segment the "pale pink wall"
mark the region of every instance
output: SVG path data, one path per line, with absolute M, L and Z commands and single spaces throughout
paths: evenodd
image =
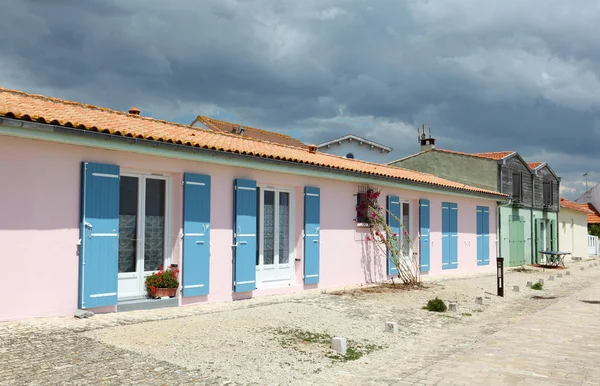
M 181 264 L 182 187 L 181 182 L 183 172 L 210 174 L 212 179 L 210 295 L 203 297 L 181 299 L 182 304 L 210 301 L 221 301 L 261 295 L 299 291 L 305 288 L 302 278 L 303 262 L 294 262 L 296 283 L 285 288 L 259 290 L 244 294 L 232 294 L 232 258 L 233 178 L 255 179 L 258 183 L 294 188 L 296 258 L 302 258 L 303 186 L 308 185 L 321 187 L 321 282 L 308 288 L 326 288 L 385 280 L 385 258 L 374 251 L 375 245 L 364 241 L 367 230 L 357 229 L 354 222 L 357 184 L 171 159 L 4 137 L 0 138 L 0 182 L 0 258 L 4 268 L 15 264 L 18 274 L 5 277 L 4 287 L 17 289 L 2 301 L 0 320 L 39 316 L 73 315 L 77 304 L 78 276 L 77 243 L 79 236 L 80 162 L 85 161 L 120 164 L 122 170 L 162 173 L 171 177 L 171 236 L 172 262 Z M 418 230 L 418 198 L 431 199 L 431 275 L 494 269 L 495 253 L 495 203 L 488 201 L 386 188 L 382 193 L 383 201 L 386 194 L 394 194 L 411 201 L 413 213 L 413 238 Z M 459 207 L 459 269 L 448 271 L 441 271 L 441 201 L 457 202 Z M 478 204 L 490 206 L 490 267 L 476 267 L 475 208 Z

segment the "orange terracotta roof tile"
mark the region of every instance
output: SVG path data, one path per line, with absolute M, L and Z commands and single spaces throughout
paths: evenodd
M 528 165 L 532 170 L 537 168 L 538 167 L 544 163 L 542 162 L 528 162 Z
M 561 207 L 574 210 L 579 211 L 590 214 L 591 214 L 595 213 L 589 207 L 590 204 L 585 203 L 581 204 L 573 202 L 564 198 L 560 198 L 560 203 Z
M 502 159 L 514 153 L 514 151 L 503 151 L 499 152 L 495 152 L 477 153 L 471 155 L 498 160 Z
M 0 116 L 51 124 L 104 133 L 116 136 L 130 137 L 218 151 L 291 162 L 393 179 L 428 186 L 486 195 L 498 198 L 506 198 L 506 194 L 474 187 L 443 179 L 430 174 L 379 164 L 360 161 L 318 152 L 313 153 L 298 147 L 274 143 L 227 133 L 219 133 L 190 126 L 141 116 L 90 105 L 0 88 Z
M 588 209 L 590 213 L 588 213 L 588 223 L 591 224 L 596 224 L 600 223 L 600 214 L 593 204 L 589 203 L 587 205 L 586 203 Z
M 199 122 L 203 124 L 207 127 L 217 132 L 224 133 L 232 133 L 233 130 L 239 127 L 243 127 L 246 129 L 244 135 L 245 137 L 291 146 L 303 148 L 308 148 L 308 145 L 290 136 L 243 125 L 227 122 L 204 116 L 198 116 L 194 122 Z

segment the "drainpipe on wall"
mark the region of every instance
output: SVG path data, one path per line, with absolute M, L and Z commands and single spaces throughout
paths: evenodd
M 557 251 L 560 251 L 560 243 L 559 230 L 558 232 L 559 226 L 559 222 L 560 202 L 560 185 L 561 179 L 559 178 L 558 177 L 557 182 L 558 200 L 557 204 L 556 221 L 556 229 Z M 553 191 L 552 194 L 553 196 Z
M 532 184 L 532 203 L 530 213 L 530 231 L 532 260 L 532 264 L 537 262 L 537 257 L 535 244 L 538 240 L 534 237 L 536 230 L 534 222 L 533 213 L 535 205 L 535 172 L 532 172 L 531 176 Z

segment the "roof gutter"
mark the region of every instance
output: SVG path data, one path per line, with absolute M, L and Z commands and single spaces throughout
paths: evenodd
M 370 183 L 376 182 L 383 186 L 436 193 L 444 192 L 450 195 L 469 197 L 474 197 L 500 202 L 507 201 L 508 197 L 483 193 L 463 191 L 460 189 L 422 183 L 326 167 L 250 155 L 203 148 L 116 135 L 87 130 L 2 117 L 0 117 L 0 135 L 5 135 L 23 138 L 44 140 L 54 142 L 115 150 L 125 151 L 171 158 L 199 161 L 230 166 L 248 168 L 314 177 L 340 180 L 349 182 Z M 265 163 L 281 166 L 278 168 L 258 166 Z M 249 161 L 244 163 L 228 161 L 229 159 Z M 130 145 L 142 145 L 133 147 Z

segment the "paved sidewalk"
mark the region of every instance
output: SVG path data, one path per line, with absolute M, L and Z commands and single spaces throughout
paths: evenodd
M 480 341 L 469 348 L 458 351 L 447 358 L 423 369 L 395 384 L 398 385 L 568 385 L 600 385 L 600 372 L 597 367 L 600 362 L 600 283 L 594 285 L 572 295 L 531 316 L 527 316 Z

